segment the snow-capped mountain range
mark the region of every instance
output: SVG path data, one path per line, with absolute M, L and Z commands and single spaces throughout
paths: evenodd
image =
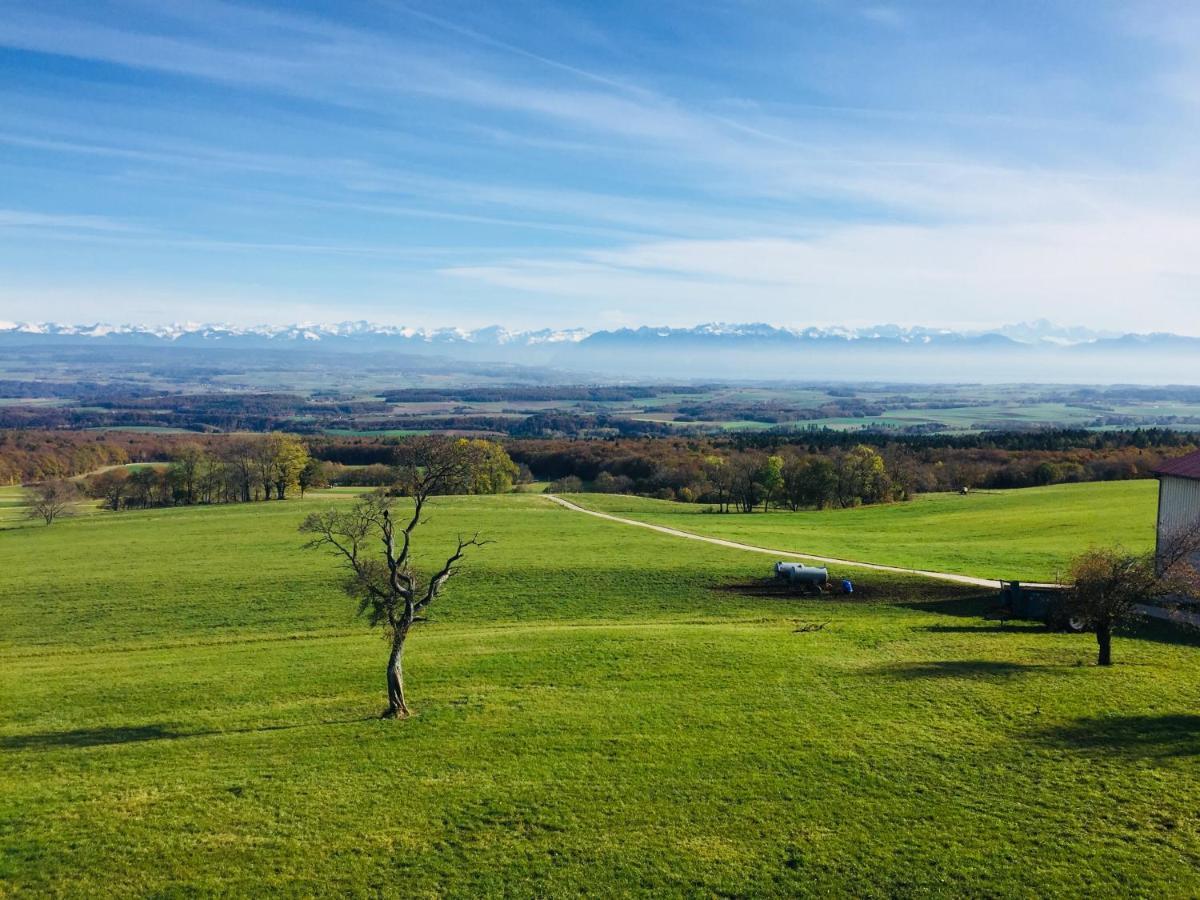
M 884 325 L 869 327 L 786 327 L 760 323 L 741 324 L 711 323 L 688 328 L 646 327 L 609 330 L 551 329 L 515 331 L 496 326 L 470 330 L 455 328 L 423 329 L 358 322 L 247 327 L 218 324 L 127 325 L 0 322 L 0 349 L 21 347 L 126 348 L 255 351 L 394 354 L 397 366 L 401 356 L 431 356 L 474 363 L 489 362 L 546 367 L 627 378 L 650 377 L 787 379 L 1052 381 L 1200 383 L 1200 338 L 1168 334 L 1120 334 L 1079 327 L 1063 327 L 1041 320 L 985 330 L 972 330 Z
M 428 343 L 517 344 L 529 345 L 579 342 L 591 333 L 582 329 L 557 330 L 547 329 L 513 332 L 496 325 L 470 331 L 458 328 L 423 329 L 382 325 L 361 321 L 326 324 L 305 323 L 280 326 L 265 325 L 244 327 L 225 324 L 175 323 L 168 325 L 116 325 L 104 323 L 77 325 L 42 322 L 0 322 L 0 336 L 31 335 L 62 338 L 108 339 L 113 342 L 141 341 L 148 339 L 173 342 L 272 341 L 281 345 L 292 342 L 313 343 L 324 341 L 342 343 L 358 340 L 395 339 Z
M 1060 327 L 1044 319 L 991 329 L 964 331 L 916 326 L 880 325 L 863 328 L 831 327 L 799 328 L 758 323 L 743 324 L 709 323 L 689 328 L 661 327 L 591 331 L 579 328 L 512 331 L 497 325 L 471 330 L 451 327 L 431 329 L 384 325 L 361 321 L 326 324 L 306 323 L 287 325 L 234 326 L 227 324 L 178 323 L 158 325 L 96 323 L 91 325 L 0 321 L 0 337 L 102 339 L 114 343 L 157 341 L 188 344 L 205 343 L 270 343 L 275 346 L 325 343 L 345 346 L 355 342 L 387 342 L 443 345 L 464 344 L 480 346 L 527 346 L 577 344 L 589 341 L 684 339 L 789 342 L 824 341 L 879 341 L 905 343 L 957 342 L 999 337 L 1018 343 L 1072 345 L 1116 338 L 1122 335 L 1079 327 Z

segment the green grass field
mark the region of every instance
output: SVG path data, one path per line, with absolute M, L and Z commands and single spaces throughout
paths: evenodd
M 500 542 L 481 550 L 408 648 L 410 722 L 380 722 L 385 644 L 351 616 L 328 556 L 302 550 L 296 524 L 311 508 L 352 499 L 341 493 L 283 503 L 90 515 L 54 525 L 0 524 L 0 892 L 17 895 L 380 894 L 411 896 L 697 895 L 1194 896 L 1200 892 L 1200 693 L 1200 647 L 1162 629 L 1118 639 L 1114 669 L 1096 669 L 1092 639 L 979 620 L 988 598 L 912 578 L 862 579 L 858 602 L 756 596 L 735 586 L 756 583 L 770 566 L 766 558 L 596 520 L 531 495 L 438 500 L 421 541 L 431 551 L 458 531 L 480 529 Z
M 592 509 L 688 531 L 776 549 L 883 564 L 991 578 L 1053 581 L 1062 576 L 1071 557 L 1087 547 L 1118 544 L 1137 552 L 1153 548 L 1157 497 L 1156 481 L 1119 482 L 1059 485 L 1043 488 L 1006 491 L 922 495 L 912 502 L 839 510 L 734 514 L 709 514 L 707 506 L 618 495 L 571 495 L 570 500 Z

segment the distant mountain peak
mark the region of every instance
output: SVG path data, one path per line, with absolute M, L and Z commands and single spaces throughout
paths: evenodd
M 956 330 L 941 327 L 905 326 L 890 323 L 866 327 L 820 326 L 792 327 L 759 322 L 743 323 L 709 322 L 690 327 L 644 326 L 592 331 L 580 328 L 512 330 L 496 324 L 471 330 L 458 327 L 424 328 L 378 324 L 362 320 L 328 323 L 302 322 L 286 325 L 235 326 L 227 323 L 115 324 L 108 323 L 76 324 L 0 321 L 0 333 L 118 340 L 124 338 L 155 338 L 167 341 L 225 341 L 252 338 L 279 344 L 333 342 L 392 338 L 408 342 L 494 346 L 570 345 L 603 336 L 609 338 L 624 335 L 643 339 L 680 339 L 697 338 L 743 342 L 748 340 L 791 341 L 861 341 L 929 344 L 997 337 L 1024 344 L 1079 344 L 1127 337 L 1161 339 L 1168 335 L 1126 335 L 1079 326 L 1060 326 L 1044 318 L 990 329 Z
M 325 324 L 304 322 L 288 325 L 237 326 L 221 323 L 176 323 L 168 325 L 63 324 L 48 322 L 0 322 L 0 347 L 177 347 L 185 350 L 333 352 L 385 354 L 393 364 L 421 355 L 465 362 L 531 365 L 588 373 L 610 373 L 625 378 L 650 376 L 748 379 L 931 380 L 1052 381 L 1061 378 L 1092 383 L 1141 380 L 1159 383 L 1200 383 L 1200 338 L 1158 333 L 1117 335 L 1081 327 L 1064 327 L 1042 320 L 976 331 L 891 324 L 862 327 L 821 326 L 791 327 L 761 323 L 708 322 L 691 327 L 645 326 L 593 331 L 581 329 L 513 330 L 497 325 L 474 329 L 381 325 L 359 320 Z

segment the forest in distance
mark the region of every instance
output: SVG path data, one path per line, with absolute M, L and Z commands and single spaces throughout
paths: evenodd
M 905 435 L 1024 430 L 1054 427 L 1101 429 L 1166 428 L 1200 431 L 1200 389 L 1183 387 L 956 386 L 801 384 L 728 385 L 716 384 L 601 385 L 368 388 L 255 389 L 135 383 L 0 380 L 0 428 L 69 429 L 134 429 L 212 432 L 280 430 L 304 434 L 387 434 L 440 431 L 529 438 L 701 435 L 732 431 L 796 432 L 824 428 L 846 431 L 879 431 Z
M 923 493 L 969 489 L 995 489 L 1148 478 L 1163 461 L 1197 449 L 1193 435 L 1164 429 L 1105 431 L 1046 429 L 1038 431 L 945 435 L 901 435 L 818 430 L 799 435 L 729 433 L 717 436 L 616 438 L 601 440 L 446 437 L 468 444 L 493 460 L 507 487 L 542 481 L 558 492 L 626 493 L 750 511 L 770 505 L 792 509 L 892 502 Z M 269 497 L 285 488 L 333 485 L 372 487 L 389 485 L 406 448 L 421 437 L 308 435 L 193 434 L 11 430 L 0 431 L 0 483 L 11 485 L 92 475 L 91 487 L 99 498 L 114 489 L 152 505 L 251 499 L 260 492 Z M 133 463 L 158 464 L 157 473 L 134 474 L 112 486 L 100 471 Z M 180 486 L 206 484 L 201 495 Z
M 1140 385 L 926 383 L 864 380 L 854 366 L 831 366 L 820 379 L 791 379 L 785 366 L 775 380 L 658 379 L 654 381 L 556 371 L 551 369 L 397 354 L 288 353 L 277 350 L 242 351 L 177 347 L 102 347 L 87 345 L 54 347 L 12 346 L 0 355 L 0 428 L 47 429 L 166 429 L 191 432 L 280 431 L 308 435 L 380 435 L 444 431 L 496 438 L 590 438 L 717 435 L 726 431 L 877 431 L 905 435 L 1029 430 L 1051 428 L 1200 430 L 1200 386 Z

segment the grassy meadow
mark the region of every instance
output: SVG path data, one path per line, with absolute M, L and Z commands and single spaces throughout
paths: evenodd
M 735 514 L 711 514 L 707 506 L 620 495 L 571 495 L 569 499 L 587 508 L 701 534 L 787 551 L 989 578 L 1058 581 L 1071 557 L 1090 546 L 1118 544 L 1135 551 L 1152 550 L 1155 536 L 1157 481 L 1133 481 L 1059 485 L 1021 490 L 922 495 L 910 502 L 837 510 Z
M 1115 668 L 1095 669 L 1093 640 L 1020 624 L 999 627 L 978 618 L 990 598 L 920 579 L 859 577 L 864 596 L 852 602 L 765 596 L 753 588 L 770 570 L 767 558 L 592 519 L 533 495 L 438 499 L 420 541 L 427 560 L 458 531 L 479 529 L 499 542 L 481 550 L 411 641 L 407 655 L 412 721 L 380 722 L 386 648 L 339 595 L 332 558 L 302 549 L 296 526 L 308 510 L 353 499 L 341 492 L 279 503 L 86 515 L 50 527 L 0 519 L 0 893 L 41 896 L 372 893 L 411 896 L 693 895 L 1194 896 L 1200 893 L 1200 646 L 1160 628 L 1117 640 Z M 694 515 L 698 527 L 729 518 Z

